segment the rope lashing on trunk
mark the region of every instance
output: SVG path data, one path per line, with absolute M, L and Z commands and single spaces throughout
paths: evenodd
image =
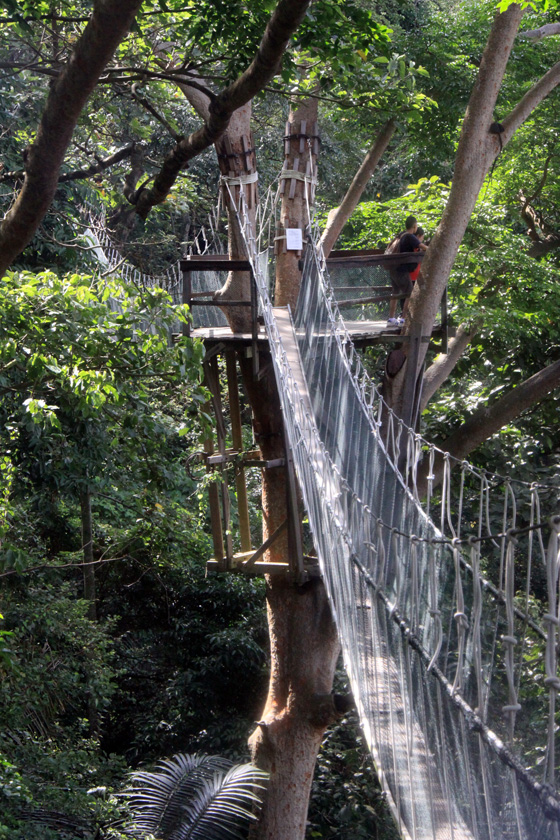
M 256 183 L 258 182 L 258 172 L 255 171 L 247 174 L 243 174 L 234 176 L 230 176 L 223 174 L 220 176 L 220 180 L 224 185 L 231 186 L 241 186 Z

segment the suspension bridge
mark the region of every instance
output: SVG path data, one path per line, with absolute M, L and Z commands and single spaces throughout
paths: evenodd
M 560 613 L 560 516 L 544 516 L 556 500 L 553 488 L 485 473 L 464 460 L 458 464 L 394 415 L 366 371 L 336 302 L 315 226 L 310 228 L 303 261 L 302 284 L 296 311 L 275 307 L 271 298 L 267 254 L 260 253 L 241 190 L 237 208 L 282 405 L 285 427 L 321 570 L 338 629 L 345 663 L 364 732 L 401 835 L 409 840 L 560 840 L 560 794 L 558 790 L 558 656 Z M 224 322 L 219 309 L 207 307 L 206 316 L 216 320 L 208 326 L 221 329 Z M 176 301 L 182 301 L 177 270 L 167 284 Z M 220 278 L 205 276 L 197 288 L 219 288 Z M 443 458 L 443 480 L 436 486 L 433 465 Z M 420 468 L 425 467 L 422 489 L 419 484 Z M 108 262 L 118 264 L 115 253 Z

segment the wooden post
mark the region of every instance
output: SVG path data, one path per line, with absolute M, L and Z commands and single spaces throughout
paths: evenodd
M 188 305 L 190 314 L 192 315 L 192 279 L 190 270 L 183 270 L 182 275 L 182 303 Z M 184 336 L 190 336 L 191 332 L 191 324 L 190 321 L 183 325 L 182 330 Z
M 213 407 L 216 418 L 217 440 L 219 453 L 225 458 L 219 468 L 221 475 L 220 487 L 222 500 L 223 522 L 225 541 L 225 548 L 226 568 L 233 569 L 233 550 L 231 530 L 230 504 L 225 457 L 226 453 L 226 439 L 220 392 L 217 355 L 213 355 L 210 360 L 204 362 L 206 378 L 206 383 L 211 393 Z
M 208 485 L 208 493 L 214 558 L 222 567 L 224 563 L 224 554 L 223 533 L 221 517 L 218 486 L 214 481 Z M 205 440 L 203 444 L 204 451 L 209 455 L 213 455 L 214 449 L 212 438 L 210 437 Z M 211 406 L 208 402 L 203 410 L 210 412 Z M 207 464 L 207 471 L 208 473 L 213 471 L 211 467 Z
M 226 351 L 226 366 L 232 435 L 233 448 L 238 452 L 243 452 L 242 428 L 235 351 Z M 247 492 L 244 467 L 240 462 L 235 469 L 235 477 L 241 549 L 244 553 L 252 549 L 250 528 Z
M 283 433 L 285 452 L 286 486 L 288 522 L 288 550 L 290 569 L 294 576 L 296 582 L 302 584 L 306 579 L 303 557 L 303 544 L 301 528 L 301 518 L 296 477 L 292 454 L 284 423 Z
M 251 306 L 251 322 L 252 344 L 252 370 L 254 378 L 258 378 L 259 374 L 258 328 L 258 306 L 256 280 L 252 268 L 250 272 Z

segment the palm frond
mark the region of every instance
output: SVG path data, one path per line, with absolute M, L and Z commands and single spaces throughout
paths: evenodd
M 232 762 L 227 759 L 217 756 L 179 754 L 169 759 L 160 760 L 153 771 L 139 771 L 132 774 L 129 788 L 124 793 L 134 817 L 131 833 L 150 833 L 164 838 L 171 837 L 175 829 L 183 820 L 185 806 L 195 794 L 204 779 L 213 777 L 216 772 L 226 773 L 232 766 Z
M 246 828 L 249 822 L 255 819 L 261 804 L 261 799 L 257 791 L 264 789 L 268 774 L 249 764 L 233 766 L 227 773 L 217 771 L 212 778 L 203 780 L 188 809 L 188 817 L 170 840 L 233 840 L 237 838 L 241 840 L 246 836 Z
M 141 771 L 132 774 L 130 786 L 124 793 L 132 813 L 132 820 L 126 832 L 135 837 L 151 834 L 164 840 L 231 840 L 244 837 L 247 823 L 254 818 L 262 803 L 257 791 L 262 790 L 268 775 L 249 764 L 233 766 L 231 761 L 218 756 L 207 756 L 180 754 L 170 759 L 160 761 L 153 772 Z

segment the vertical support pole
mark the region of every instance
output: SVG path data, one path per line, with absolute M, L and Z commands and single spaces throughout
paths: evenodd
M 403 403 L 401 416 L 403 421 L 407 426 L 411 426 L 412 418 L 414 414 L 414 403 L 415 399 L 417 378 L 422 328 L 421 325 L 413 325 L 409 340 L 409 350 L 407 356 L 407 367 L 405 375 L 405 381 Z
M 211 482 L 208 487 L 208 494 L 212 537 L 214 554 L 214 558 L 222 567 L 224 564 L 224 554 L 223 533 L 220 508 L 219 493 L 218 487 L 215 482 Z M 209 455 L 213 454 L 214 448 L 211 436 L 204 441 L 203 446 L 205 453 Z M 204 410 L 209 413 L 212 407 L 207 403 Z M 212 472 L 211 468 L 207 466 L 207 472 Z
M 192 317 L 192 279 L 190 270 L 184 270 L 182 273 L 182 303 L 188 305 L 190 314 Z M 182 330 L 184 336 L 190 336 L 191 332 L 191 324 L 190 321 L 183 325 Z
M 420 398 L 418 383 L 418 373 L 420 353 L 420 348 L 422 337 L 422 325 L 415 324 L 409 336 L 410 343 L 407 358 L 407 368 L 405 374 L 405 380 L 403 401 L 401 417 L 405 426 L 413 427 L 417 409 L 417 405 Z M 406 461 L 408 439 L 406 433 L 401 439 L 399 459 L 399 470 Z
M 218 363 L 217 354 L 204 363 L 207 384 L 211 393 L 213 406 L 216 419 L 216 423 L 218 450 L 224 458 L 224 462 L 220 467 L 221 479 L 220 486 L 222 501 L 223 521 L 225 541 L 225 561 L 227 569 L 231 569 L 233 565 L 233 549 L 231 531 L 230 503 L 227 480 L 227 468 L 225 463 L 226 445 L 225 426 L 223 416 L 220 393 Z
M 233 448 L 239 452 L 243 452 L 242 427 L 235 351 L 231 350 L 226 352 L 226 365 Z M 247 492 L 245 477 L 245 471 L 242 464 L 238 464 L 235 468 L 235 477 L 238 513 L 241 549 L 244 553 L 252 549 L 250 527 Z

